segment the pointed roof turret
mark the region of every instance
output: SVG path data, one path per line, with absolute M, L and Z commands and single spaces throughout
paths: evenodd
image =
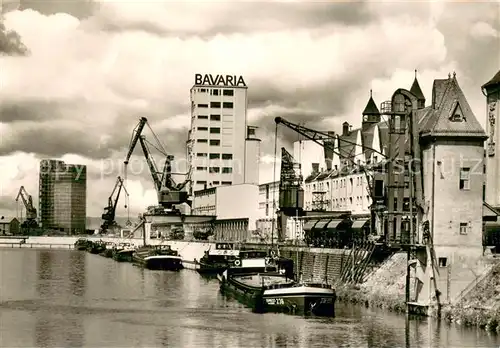
M 494 88 L 500 85 L 500 71 L 498 71 L 493 78 L 486 83 L 482 86 L 482 89 L 487 89 Z
M 363 115 L 380 115 L 380 112 L 378 108 L 373 99 L 372 94 L 372 90 L 370 90 L 370 98 L 362 114 Z
M 425 105 L 425 97 L 420 87 L 417 77 L 417 70 L 415 70 L 415 77 L 412 85 L 410 89 L 410 92 L 418 99 L 416 100 L 423 101 Z

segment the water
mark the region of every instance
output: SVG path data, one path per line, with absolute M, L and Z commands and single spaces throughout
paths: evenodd
M 339 303 L 335 319 L 309 319 L 279 314 L 255 314 L 235 301 L 224 298 L 218 291 L 218 283 L 214 280 L 206 280 L 193 271 L 168 272 L 144 270 L 133 266 L 83 252 L 68 250 L 0 250 L 0 347 L 233 347 L 478 347 L 499 347 L 500 339 L 481 331 L 440 324 L 432 320 L 411 321 L 406 327 L 404 316 Z

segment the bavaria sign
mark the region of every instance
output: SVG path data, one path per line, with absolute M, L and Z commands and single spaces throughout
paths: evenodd
M 206 75 L 199 74 L 195 74 L 195 85 L 223 86 L 234 87 L 246 87 L 246 84 L 242 76 L 230 75 L 220 75 L 204 74 Z

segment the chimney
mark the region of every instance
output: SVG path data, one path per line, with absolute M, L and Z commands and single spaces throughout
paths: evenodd
M 343 123 L 342 134 L 344 136 L 349 134 L 350 126 L 348 122 L 347 121 Z
M 314 173 L 318 173 L 319 171 L 319 163 L 312 163 L 312 172 Z

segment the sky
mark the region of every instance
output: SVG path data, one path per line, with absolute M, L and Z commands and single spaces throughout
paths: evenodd
M 38 205 L 38 176 L 40 159 L 51 158 L 87 165 L 87 216 L 101 216 L 118 175 L 124 175 L 123 164 L 132 132 L 140 117 L 146 117 L 169 153 L 181 162 L 185 157 L 185 143 L 190 125 L 189 91 L 196 73 L 242 75 L 249 88 L 249 123 L 258 127 L 257 134 L 261 140 L 261 183 L 280 178 L 273 171 L 274 152 L 275 116 L 316 129 L 339 131 L 344 120 L 357 127 L 371 91 L 377 105 L 388 99 L 397 88 L 410 88 L 417 68 L 419 82 L 429 102 L 433 79 L 444 78 L 454 72 L 478 120 L 485 126 L 485 100 L 480 87 L 500 69 L 500 2 L 388 1 L 326 2 L 304 1 L 216 1 L 111 1 L 95 2 L 90 0 L 50 1 L 3 0 L 0 37 L 0 215 L 15 216 L 21 213 L 21 205 L 15 201 L 20 185 L 24 186 Z M 152 180 L 138 149 L 127 177 L 129 208 L 125 210 L 123 197 L 116 214 L 135 216 L 157 202 Z M 286 129 L 278 128 L 278 147 L 284 146 L 291 151 L 291 145 L 298 137 Z

